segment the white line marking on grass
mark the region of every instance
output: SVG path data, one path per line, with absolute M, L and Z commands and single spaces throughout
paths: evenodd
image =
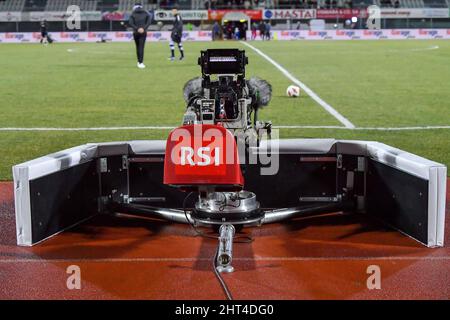
M 126 130 L 170 130 L 176 128 L 175 126 L 127 126 L 125 127 L 50 127 L 6 127 L 0 128 L 0 132 L 15 131 L 103 131 Z M 427 130 L 446 129 L 450 129 L 450 125 L 438 126 L 425 126 L 403 127 L 358 127 L 350 128 L 339 126 L 324 126 L 292 125 L 281 125 L 272 127 L 275 129 L 331 129 L 369 131 L 402 131 Z
M 433 46 L 423 48 L 419 48 L 405 49 L 394 49 L 388 51 L 390 52 L 397 52 L 416 51 L 424 51 L 440 49 L 439 48 L 438 44 Z
M 67 52 L 72 53 L 78 53 L 97 54 L 110 54 L 108 55 L 115 54 L 130 55 L 130 52 L 114 51 L 102 51 L 86 50 L 80 51 L 77 47 L 77 49 L 68 48 L 70 49 L 67 49 Z
M 425 48 L 416 48 L 409 50 L 412 51 L 421 51 L 434 50 L 439 49 L 439 46 L 437 45 L 433 46 L 432 46 Z
M 35 127 L 37 128 L 29 127 L 31 128 L 8 127 L 0 128 L 0 131 L 102 131 L 125 130 L 167 130 L 174 129 L 174 126 L 127 126 L 123 127 L 72 127 L 74 128 L 68 127 Z
M 350 128 L 338 126 L 296 126 L 282 125 L 280 126 L 275 126 L 272 128 L 281 129 L 338 129 L 343 130 L 376 131 L 402 131 L 425 130 L 446 129 L 450 129 L 450 125 L 438 126 L 422 126 L 400 127 L 358 127 Z
M 307 94 L 328 112 L 332 115 L 347 128 L 355 128 L 355 125 L 342 115 L 335 109 L 330 105 L 323 100 L 314 92 L 307 86 L 302 82 L 296 78 L 288 71 L 283 67 L 267 55 L 260 50 L 253 46 L 245 42 L 241 41 L 241 43 L 247 46 L 253 50 L 269 62 L 285 75 L 289 79 L 305 91 L 306 95 Z
M 424 130 L 445 129 L 450 129 L 450 126 L 416 126 L 412 127 L 358 127 L 353 129 L 356 130 L 366 130 L 385 131 L 397 131 L 418 130 Z
M 274 126 L 271 128 L 278 129 L 341 129 L 352 130 L 352 128 L 348 128 L 340 126 L 318 126 L 310 125 L 312 126 L 304 125 L 277 125 L 279 126 Z

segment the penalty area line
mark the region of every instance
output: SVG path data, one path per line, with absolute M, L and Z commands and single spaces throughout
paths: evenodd
M 273 65 L 289 79 L 298 86 L 324 109 L 334 117 L 340 122 L 347 128 L 352 129 L 356 126 L 346 118 L 330 105 L 322 99 L 313 91 L 305 84 L 295 77 L 287 70 L 278 63 L 271 58 L 260 50 L 248 43 L 241 41 L 241 43 L 250 48 Z

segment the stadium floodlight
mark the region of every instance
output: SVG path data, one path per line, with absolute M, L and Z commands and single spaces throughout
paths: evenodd
M 351 18 L 351 22 L 353 23 L 357 23 L 358 19 L 358 18 L 354 16 L 354 17 Z

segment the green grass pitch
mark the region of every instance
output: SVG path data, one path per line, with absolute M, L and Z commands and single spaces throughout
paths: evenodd
M 287 98 L 284 91 L 291 82 L 281 72 L 249 48 L 238 42 L 202 43 L 187 42 L 185 46 L 187 60 L 171 62 L 167 60 L 169 49 L 167 43 L 146 43 L 146 70 L 139 70 L 136 66 L 133 43 L 81 44 L 56 44 L 46 47 L 35 44 L 0 44 L 0 129 L 0 180 L 10 180 L 12 165 L 72 146 L 90 142 L 114 141 L 140 139 L 165 139 L 169 130 L 65 131 L 7 131 L 3 128 L 70 127 L 176 126 L 180 124 L 184 108 L 181 90 L 186 81 L 200 74 L 197 58 L 201 49 L 217 47 L 237 47 L 245 49 L 249 58 L 248 75 L 256 75 L 271 81 L 274 91 L 272 103 L 260 114 L 260 119 L 272 121 L 274 125 L 322 126 L 342 126 L 339 122 L 312 99 L 304 94 L 299 98 Z M 251 43 L 267 54 L 313 90 L 319 96 L 358 127 L 450 126 L 450 40 L 422 41 L 315 41 L 257 42 Z M 450 166 L 450 129 L 391 131 L 328 129 L 281 129 L 279 137 L 321 137 L 347 139 L 377 140 Z

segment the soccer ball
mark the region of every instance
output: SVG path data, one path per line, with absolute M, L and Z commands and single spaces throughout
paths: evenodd
M 297 86 L 291 85 L 287 88 L 286 92 L 287 96 L 292 97 L 299 97 L 300 93 L 300 88 Z

